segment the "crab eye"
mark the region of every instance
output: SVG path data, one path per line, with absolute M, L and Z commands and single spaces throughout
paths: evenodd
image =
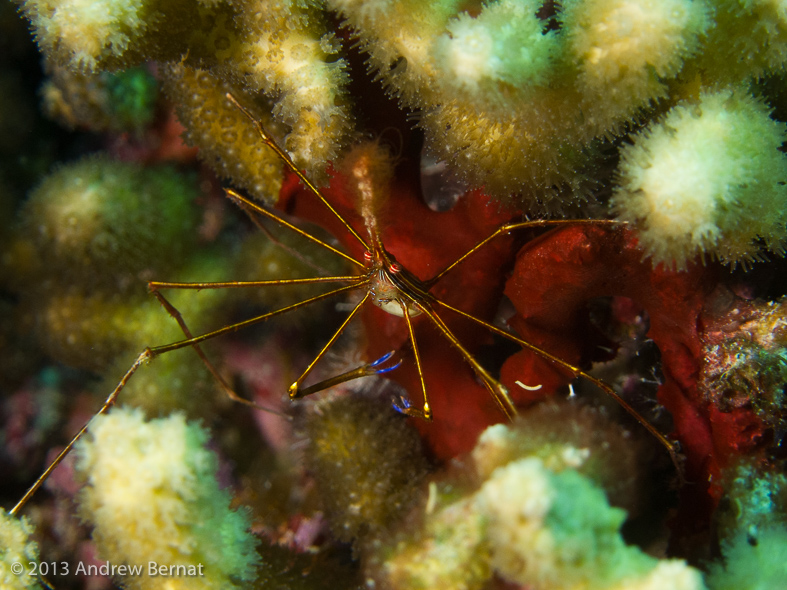
M 393 274 L 395 274 L 401 272 L 402 268 L 401 264 L 397 262 L 392 262 L 389 267 L 389 271 Z
M 373 258 L 373 254 L 369 251 L 368 250 L 364 252 L 363 256 L 365 261 L 371 261 Z

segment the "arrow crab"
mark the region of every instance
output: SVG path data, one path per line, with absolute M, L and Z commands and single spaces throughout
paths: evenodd
M 430 400 L 430 376 L 424 368 L 424 356 L 430 354 L 419 343 L 416 322 L 426 323 L 456 351 L 491 397 L 499 411 L 510 420 L 516 416 L 517 408 L 507 387 L 487 370 L 451 326 L 458 320 L 516 344 L 549 362 L 572 379 L 580 378 L 596 386 L 636 419 L 669 453 L 674 464 L 678 466 L 676 445 L 643 417 L 608 384 L 576 366 L 516 335 L 444 299 L 440 292 L 441 283 L 496 242 L 517 231 L 570 225 L 611 226 L 613 231 L 619 222 L 600 220 L 532 220 L 500 224 L 426 278 L 421 278 L 392 253 L 384 240 L 379 211 L 382 198 L 379 165 L 371 151 L 359 151 L 347 173 L 355 195 L 355 222 L 351 222 L 298 168 L 257 119 L 229 93 L 226 98 L 248 117 L 262 141 L 273 151 L 323 210 L 332 225 L 344 233 L 347 250 L 361 253 L 350 254 L 311 234 L 229 188 L 225 189 L 225 195 L 258 224 L 258 218 L 266 218 L 299 235 L 347 262 L 357 270 L 356 274 L 280 280 L 213 282 L 148 282 L 149 290 L 180 326 L 185 338 L 170 344 L 145 348 L 107 398 L 95 416 L 105 413 L 113 406 L 122 390 L 140 366 L 166 352 L 192 347 L 225 391 L 233 400 L 263 409 L 237 395 L 221 376 L 200 347 L 201 343 L 326 299 L 351 292 L 361 293 L 349 314 L 288 390 L 290 399 L 302 398 L 345 382 L 367 376 L 384 374 L 398 369 L 409 353 L 416 376 L 418 403 L 402 395 L 394 400 L 393 407 L 399 413 L 428 422 L 440 418 Z M 161 292 L 168 290 L 271 288 L 287 285 L 303 285 L 335 282 L 341 286 L 270 312 L 194 336 L 180 313 Z M 384 352 L 374 360 L 309 385 L 305 384 L 311 373 L 355 318 L 372 307 L 404 322 L 406 345 Z M 36 492 L 89 428 L 89 421 L 71 440 L 9 513 L 16 514 Z M 356 230 L 358 219 L 363 224 L 364 232 Z

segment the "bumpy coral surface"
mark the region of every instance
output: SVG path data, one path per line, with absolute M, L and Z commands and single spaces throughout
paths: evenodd
M 783 150 L 787 45 L 784 4 L 769 0 L 101 0 L 21 0 L 0 10 L 0 468 L 3 506 L 10 508 L 113 390 L 128 409 L 90 424 L 77 470 L 68 457 L 14 515 L 28 518 L 43 561 L 72 565 L 52 579 L 55 588 L 107 588 L 113 581 L 76 566 L 125 561 L 118 548 L 158 547 L 170 567 L 178 551 L 211 568 L 222 584 L 306 589 L 367 587 L 702 588 L 701 567 L 711 587 L 736 587 L 744 577 L 772 585 L 784 538 L 784 321 L 785 158 Z M 328 296 L 360 280 L 371 264 L 383 262 L 373 282 Z M 339 337 L 331 337 L 365 295 L 369 299 Z M 292 382 L 319 399 L 288 400 Z M 220 535 L 225 515 L 243 535 Z M 322 190 L 323 203 L 293 169 Z M 207 433 L 181 417 L 202 420 Z
M 722 539 L 721 548 L 724 559 L 723 563 L 715 563 L 709 568 L 708 587 L 714 590 L 745 586 L 754 589 L 765 589 L 779 584 L 784 571 L 784 560 L 787 549 L 787 525 L 787 480 L 783 473 L 773 471 L 756 461 L 744 458 L 724 473 L 725 503 L 717 514 L 718 530 Z
M 574 460 L 569 459 L 565 449 L 538 449 L 539 457 L 535 457 L 515 442 L 518 434 L 496 425 L 484 433 L 473 455 L 479 487 L 469 491 L 466 483 L 448 478 L 430 485 L 430 495 L 425 511 L 417 521 L 404 524 L 410 534 L 381 540 L 375 558 L 382 561 L 376 574 L 384 586 L 395 588 L 426 588 L 445 585 L 454 588 L 482 588 L 494 573 L 506 580 L 530 588 L 600 589 L 604 588 L 629 589 L 655 587 L 702 589 L 704 585 L 699 572 L 678 561 L 658 561 L 623 542 L 618 530 L 626 515 L 622 509 L 610 507 L 603 492 L 577 471 L 591 457 L 598 460 L 610 451 L 599 448 L 574 448 Z M 502 460 L 500 454 L 488 452 L 492 445 L 508 457 Z
M 94 526 L 94 537 L 101 557 L 111 562 L 141 568 L 141 573 L 124 576 L 125 584 L 134 588 L 234 588 L 254 578 L 257 559 L 254 538 L 248 532 L 249 521 L 245 513 L 231 510 L 229 493 L 220 489 L 215 477 L 218 466 L 216 456 L 204 448 L 208 434 L 196 424 L 187 424 L 183 416 L 174 414 L 168 418 L 145 423 L 140 411 L 117 410 L 109 415 L 96 417 L 89 436 L 77 449 L 77 471 L 88 480 L 79 498 L 82 513 Z M 150 561 L 165 567 L 164 573 L 149 570 Z M 181 570 L 168 571 L 167 566 L 181 566 Z
M 317 493 L 325 499 L 323 503 L 329 523 L 336 536 L 344 540 L 360 538 L 383 531 L 404 514 L 418 495 L 427 465 L 421 450 L 421 443 L 416 431 L 393 412 L 380 412 L 378 398 L 357 394 L 335 399 L 326 399 L 313 408 L 304 425 L 307 440 L 306 463 L 314 475 Z
M 619 185 L 613 202 L 620 219 L 631 223 L 640 230 L 642 245 L 655 262 L 682 269 L 697 256 L 715 257 L 725 262 L 748 262 L 759 257 L 760 244 L 754 242 L 760 238 L 769 250 L 783 253 L 787 220 L 787 185 L 783 182 L 787 175 L 787 159 L 779 150 L 785 138 L 785 125 L 770 118 L 768 109 L 763 103 L 740 91 L 725 91 L 701 95 L 699 102 L 676 106 L 662 120 L 634 138 L 634 145 L 623 149 Z
M 4 588 L 11 590 L 19 590 L 31 588 L 40 588 L 37 564 L 39 559 L 37 544 L 29 539 L 32 533 L 32 527 L 26 519 L 16 519 L 2 510 L 0 514 L 0 564 L 0 582 Z

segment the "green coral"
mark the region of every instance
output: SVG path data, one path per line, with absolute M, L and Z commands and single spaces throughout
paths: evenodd
M 622 509 L 610 506 L 604 491 L 574 468 L 561 464 L 564 452 L 555 448 L 553 457 L 524 456 L 508 461 L 489 473 L 481 467 L 476 475 L 483 481 L 475 491 L 459 479 L 430 483 L 430 495 L 423 515 L 406 525 L 407 532 L 381 543 L 372 562 L 381 582 L 393 588 L 420 588 L 449 587 L 469 590 L 483 588 L 494 572 L 508 581 L 535 589 L 602 590 L 613 588 L 619 590 L 659 587 L 687 590 L 704 588 L 700 572 L 677 560 L 658 560 L 625 543 L 619 531 L 627 515 Z M 481 457 L 501 456 L 488 448 L 492 438 L 514 438 L 498 432 L 491 436 L 488 432 L 481 437 L 488 440 L 475 450 L 476 462 L 485 465 Z M 495 432 L 506 428 L 496 425 Z M 558 467 L 556 472 L 547 465 Z
M 787 477 L 782 473 L 766 467 L 755 460 L 744 459 L 724 472 L 722 482 L 725 495 L 715 516 L 721 541 L 723 559 L 709 565 L 707 582 L 710 590 L 728 590 L 734 588 L 761 590 L 778 587 L 783 581 L 787 556 Z
M 123 290 L 131 281 L 154 272 L 166 272 L 194 246 L 197 215 L 195 201 L 199 193 L 195 178 L 184 175 L 171 166 L 144 167 L 138 164 L 116 161 L 99 154 L 62 167 L 51 174 L 34 190 L 24 208 L 21 232 L 36 251 L 37 263 L 48 272 L 53 271 L 65 273 L 71 283 L 78 282 L 92 287 L 102 285 Z
M 123 128 L 140 129 L 151 122 L 155 113 L 155 107 L 158 94 L 158 86 L 154 77 L 145 68 L 132 68 L 124 71 L 107 74 L 104 81 L 111 107 L 111 118 L 118 121 Z
M 139 67 L 117 72 L 88 73 L 76 72 L 61 65 L 49 65 L 49 79 L 42 86 L 43 108 L 47 115 L 69 128 L 86 128 L 96 132 L 106 131 L 119 132 L 129 131 L 139 132 L 153 122 L 159 93 L 157 79 L 145 68 Z
M 612 504 L 634 513 L 639 511 L 647 484 L 642 466 L 646 446 L 628 431 L 614 422 L 601 410 L 575 403 L 565 402 L 550 402 L 541 404 L 519 415 L 511 425 L 495 425 L 486 429 L 479 439 L 472 453 L 475 469 L 482 479 L 486 479 L 497 469 L 524 456 L 539 457 L 548 469 L 557 472 L 572 468 L 603 489 Z M 609 461 L 606 449 L 619 449 L 616 461 Z
M 736 538 L 740 533 L 747 535 L 752 543 L 756 543 L 761 530 L 774 526 L 787 527 L 787 476 L 775 470 L 766 468 L 755 461 L 744 459 L 726 470 L 723 475 L 724 500 L 715 514 L 715 520 L 721 537 L 727 541 Z
M 743 531 L 724 543 L 724 562 L 716 564 L 710 567 L 707 578 L 707 582 L 709 590 L 738 590 L 742 588 L 749 590 L 768 590 L 779 587 L 784 583 L 785 567 L 787 560 L 787 528 L 783 525 L 765 526 L 754 539 Z
M 500 108 L 510 107 L 515 89 L 526 89 L 541 86 L 547 81 L 558 59 L 561 48 L 555 31 L 544 32 L 542 22 L 536 14 L 541 5 L 541 1 L 531 0 L 524 2 L 505 0 L 491 3 L 475 18 L 464 12 L 447 24 L 447 32 L 435 40 L 432 51 L 435 64 L 449 84 L 453 85 L 457 91 L 473 95 L 480 101 L 489 101 L 493 106 L 497 95 Z
M 81 515 L 94 526 L 93 536 L 101 557 L 115 564 L 142 565 L 144 574 L 125 578 L 125 585 L 130 588 L 237 588 L 254 579 L 259 557 L 255 551 L 256 541 L 250 533 L 248 516 L 242 511 L 230 509 L 230 494 L 216 482 L 217 458 L 205 446 L 208 440 L 207 432 L 195 424 L 187 424 L 182 414 L 145 422 L 140 411 L 116 410 L 109 414 L 97 417 L 90 426 L 89 438 L 80 442 L 76 450 L 78 472 L 88 481 L 79 499 Z M 183 577 L 150 576 L 147 569 L 150 561 L 163 565 L 201 566 L 202 575 Z

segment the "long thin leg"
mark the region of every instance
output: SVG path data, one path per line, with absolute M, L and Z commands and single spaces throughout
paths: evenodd
M 275 410 L 262 406 L 251 401 L 240 397 L 226 382 L 198 344 L 194 344 L 191 346 L 213 377 L 220 385 L 228 397 L 234 401 L 254 408 L 262 411 L 277 415 L 286 419 L 290 419 L 290 417 Z M 167 312 L 177 322 L 185 336 L 189 339 L 194 338 L 178 309 L 159 292 L 153 289 L 152 293 Z
M 255 214 L 258 210 L 246 207 L 246 204 L 238 200 L 231 195 L 225 192 L 228 198 L 235 199 L 236 203 L 244 212 L 250 220 L 261 232 L 267 236 L 270 241 L 297 259 L 318 272 L 325 274 L 324 270 L 298 251 L 285 244 L 276 238 L 273 234 L 262 222 Z M 276 218 L 279 225 L 291 229 L 285 225 L 286 221 L 280 216 L 266 209 L 268 219 Z M 313 241 L 319 242 L 322 246 L 334 251 L 330 245 L 309 234 Z M 357 260 L 353 259 L 357 264 Z
M 346 282 L 357 281 L 360 275 L 349 275 L 347 276 L 317 277 L 296 279 L 284 279 L 257 281 L 203 282 L 164 282 L 152 281 L 148 282 L 148 289 L 152 292 L 162 289 L 191 289 L 195 290 L 229 288 L 264 287 L 286 285 L 299 285 L 316 283 L 337 282 Z
M 419 377 L 424 403 L 422 411 L 407 405 L 401 406 L 395 405 L 394 407 L 400 412 L 406 415 L 421 418 L 430 421 L 432 420 L 432 414 L 428 399 L 428 395 L 423 372 L 419 351 L 416 340 L 408 307 L 406 304 L 400 301 L 403 313 L 408 329 L 411 343 L 412 343 L 417 372 Z
M 222 334 L 238 330 L 243 327 L 256 324 L 273 317 L 343 292 L 358 288 L 368 283 L 367 278 L 353 284 L 342 287 L 275 311 L 245 321 L 230 325 L 215 331 L 163 346 L 146 348 L 138 357 L 95 415 L 89 420 L 38 478 L 14 507 L 8 512 L 12 515 L 16 515 L 48 478 L 53 471 L 71 451 L 73 447 L 85 433 L 94 418 L 107 412 L 114 404 L 119 394 L 142 363 L 149 361 L 157 356 L 166 352 L 194 345 Z
M 321 193 L 297 167 L 285 151 L 281 149 L 256 118 L 236 100 L 232 94 L 227 93 L 226 97 L 242 112 L 250 119 L 264 143 L 270 147 L 292 172 L 296 174 L 302 183 L 318 197 L 322 202 L 363 247 L 367 251 L 371 250 L 369 246 L 366 242 L 354 229 L 330 204 Z
M 314 359 L 295 382 L 289 387 L 288 391 L 291 399 L 302 398 L 305 394 L 299 391 L 300 386 L 326 352 L 331 347 L 346 328 L 348 324 L 370 297 L 371 293 L 367 291 L 363 298 L 354 308 L 327 343 L 323 347 Z
M 431 287 L 445 275 L 486 244 L 497 237 L 519 229 L 539 227 L 547 227 L 553 225 L 620 225 L 626 223 L 614 220 L 602 220 L 588 219 L 586 220 L 535 220 L 503 225 L 490 235 L 476 244 L 460 257 L 430 279 L 424 282 L 427 288 Z
M 244 211 L 250 220 L 268 239 L 272 243 L 305 265 L 311 268 L 323 276 L 328 274 L 325 269 L 311 260 L 306 256 L 296 249 L 286 244 L 277 238 L 273 233 L 257 216 L 253 215 L 251 211 L 244 209 Z
M 383 374 L 398 368 L 401 364 L 401 360 L 391 365 L 386 365 L 387 361 L 392 357 L 395 351 L 390 351 L 378 359 L 336 376 L 334 376 L 302 389 L 299 390 L 299 397 L 304 397 L 324 390 L 330 387 L 356 379 L 367 376 Z
M 632 416 L 666 448 L 679 473 L 682 473 L 679 464 L 677 454 L 677 446 L 662 434 L 607 384 L 565 361 L 536 346 L 529 342 L 442 301 L 436 300 L 438 304 L 484 327 L 490 331 L 514 342 L 570 372 L 575 377 L 581 377 L 595 385 L 616 401 L 622 408 Z
M 202 335 L 180 341 L 167 345 L 149 348 L 148 350 L 152 358 L 166 352 L 183 348 L 218 336 L 227 333 L 234 332 L 242 328 L 260 323 L 270 318 L 336 295 L 348 291 L 362 287 L 368 283 L 368 278 L 363 280 L 328 292 L 262 315 L 230 325 L 224 327 Z
M 115 388 L 106 399 L 103 405 L 72 439 L 38 478 L 28 490 L 25 494 L 9 512 L 12 515 L 16 515 L 47 479 L 53 471 L 70 452 L 73 447 L 82 437 L 95 417 L 106 413 L 114 404 L 118 395 L 132 376 L 142 364 L 148 361 L 152 358 L 149 349 L 145 349 L 138 357 L 123 377 Z
M 352 257 L 304 231 L 263 207 L 247 199 L 232 189 L 224 188 L 225 193 L 229 199 L 235 202 L 243 209 L 247 211 L 253 211 L 262 215 L 289 229 L 305 238 L 338 255 L 352 263 L 365 269 L 364 263 L 353 258 Z
M 423 313 L 427 315 L 439 330 L 461 354 L 490 392 L 493 398 L 507 417 L 512 420 L 516 415 L 516 410 L 509 396 L 506 388 L 498 381 L 491 376 L 478 362 L 469 351 L 466 350 L 440 317 L 436 314 L 434 310 L 420 303 L 416 303 Z

